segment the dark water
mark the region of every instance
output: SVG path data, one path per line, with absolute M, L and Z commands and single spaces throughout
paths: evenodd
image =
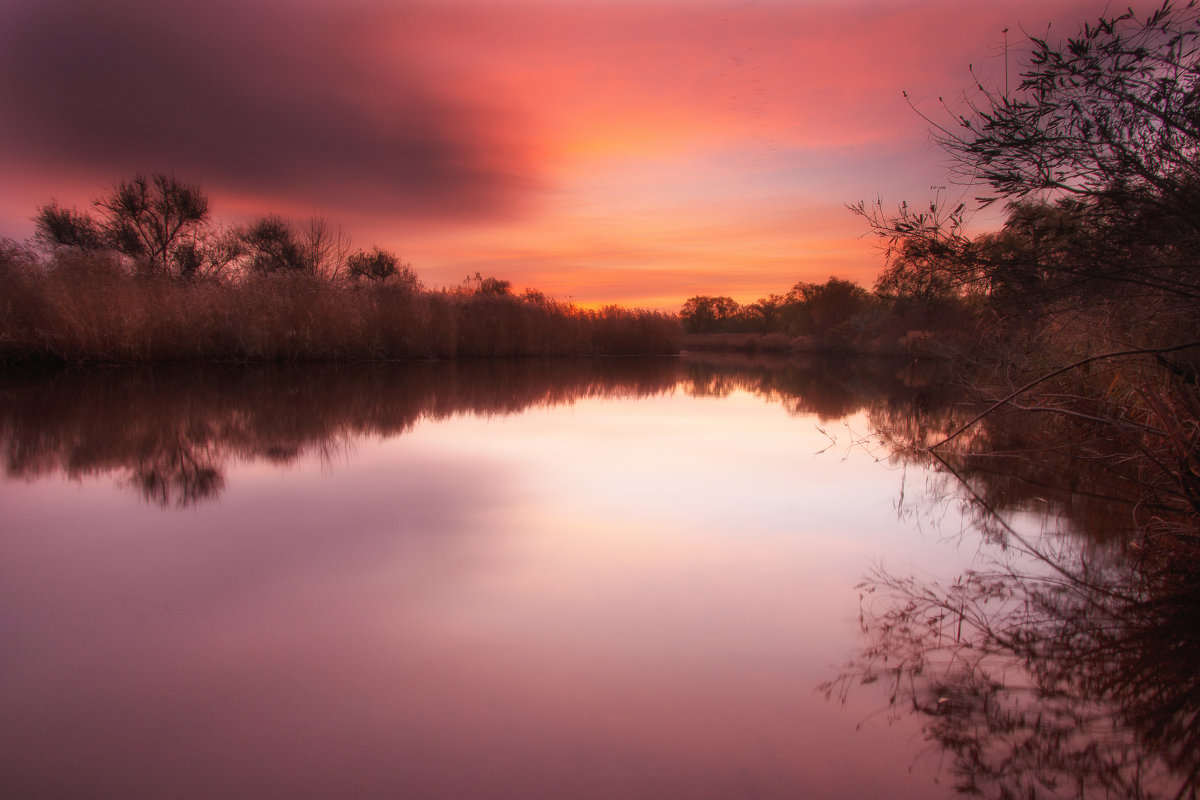
M 1178 625 L 1193 609 L 1183 588 L 1150 590 L 1111 541 L 1081 533 L 1105 508 L 1007 474 L 961 481 L 945 466 L 896 454 L 900 434 L 945 424 L 956 401 L 937 378 L 903 365 L 616 359 L 280 368 L 192 368 L 5 375 L 0 381 L 0 436 L 7 479 L 0 483 L 0 772 L 6 797 L 944 797 L 970 786 L 987 796 L 1155 796 L 1195 790 L 1196 660 Z

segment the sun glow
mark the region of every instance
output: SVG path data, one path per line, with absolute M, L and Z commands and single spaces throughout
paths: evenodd
M 291 0 L 282 18 L 273 4 L 217 0 L 217 9 L 198 14 L 140 0 L 120 0 L 108 11 L 82 8 L 64 20 L 33 0 L 17 0 L 0 11 L 0 96 L 8 112 L 0 136 L 0 168 L 8 177 L 0 217 L 0 235 L 25 239 L 36 207 L 50 200 L 85 209 L 105 185 L 137 171 L 166 168 L 206 187 L 218 218 L 232 225 L 272 212 L 297 219 L 317 214 L 340 226 L 361 245 L 377 244 L 402 254 L 430 286 L 451 285 L 478 271 L 585 303 L 632 302 L 672 309 L 700 290 L 746 300 L 833 275 L 871 283 L 881 264 L 844 204 L 878 197 L 922 203 L 945 178 L 925 135 L 927 124 L 903 97 L 932 112 L 937 96 L 952 98 L 977 75 L 995 77 L 1000 67 L 999 30 L 1022 23 L 1037 31 L 1051 17 L 1074 23 L 1094 11 L 1077 0 L 1020 0 L 969 7 L 943 0 L 909 3 L 871 0 L 847 4 L 660 0 L 641 3 L 459 0 L 395 5 L 363 0 L 332 8 Z

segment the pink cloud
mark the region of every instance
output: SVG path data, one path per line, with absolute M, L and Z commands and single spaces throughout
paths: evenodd
M 1048 18 L 1063 36 L 1103 9 L 1077 0 L 1019 0 L 988 4 L 871 0 L 834 4 L 792 0 L 657 2 L 427 0 L 404 4 L 363 0 L 332 6 L 307 0 L 224 0 L 193 7 L 138 0 L 102 4 L 13 0 L 0 11 L 0 169 L 6 177 L 0 234 L 27 236 L 34 206 L 50 199 L 83 206 L 109 182 L 138 169 L 169 169 L 204 184 L 221 215 L 323 213 L 357 237 L 402 251 L 431 283 L 452 282 L 488 264 L 521 286 L 539 281 L 577 297 L 607 299 L 684 297 L 727 279 L 727 293 L 747 297 L 834 274 L 869 281 L 879 265 L 843 204 L 875 196 L 923 202 L 946 179 L 925 137 L 926 123 L 904 103 L 903 90 L 928 113 L 938 113 L 937 96 L 952 102 L 971 79 L 968 67 L 1002 82 L 1004 26 L 1017 46 L 1022 23 L 1040 34 Z

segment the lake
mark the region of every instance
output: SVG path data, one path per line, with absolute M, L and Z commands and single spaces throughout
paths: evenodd
M 969 593 L 990 574 L 1061 578 L 1059 559 L 1120 567 L 1121 559 L 1079 535 L 1054 501 L 1013 501 L 999 533 L 945 469 L 900 455 L 886 431 L 955 411 L 937 376 L 902 363 L 751 360 L 715 357 L 538 360 L 285 367 L 164 367 L 5 374 L 0 382 L 0 434 L 6 474 L 0 485 L 0 768 L 7 797 L 938 798 L 973 784 L 992 795 L 1006 778 L 987 775 L 989 757 L 1040 778 L 1115 763 L 1112 782 L 1078 786 L 1089 797 L 1131 779 L 1148 788 L 1191 786 L 1191 750 L 1165 754 L 1110 696 L 1082 698 L 1094 727 L 1075 726 L 1067 754 L 1016 760 L 987 709 L 1004 708 L 1013 738 L 1079 714 L 1068 698 L 1009 700 L 1011 686 L 1042 674 L 996 637 L 958 680 L 973 629 L 1030 598 L 1007 576 L 1008 594 Z M 1082 751 L 1100 752 L 1101 763 L 1071 760 Z

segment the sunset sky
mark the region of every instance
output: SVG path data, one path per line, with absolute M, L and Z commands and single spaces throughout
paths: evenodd
M 23 241 L 32 233 L 31 215 L 45 202 L 84 208 L 118 178 L 159 169 L 202 184 L 219 222 L 234 225 L 271 212 L 299 221 L 316 213 L 343 226 L 359 245 L 394 249 L 433 287 L 455 284 L 477 271 L 585 304 L 616 302 L 673 309 L 695 294 L 728 294 L 743 302 L 830 274 L 871 285 L 882 261 L 845 203 L 881 197 L 887 205 L 961 195 L 964 189 L 947 184 L 943 155 L 928 143 L 927 124 L 905 103 L 904 90 L 924 112 L 937 116 L 939 95 L 953 106 L 971 82 L 970 64 L 985 82 L 1003 86 L 1005 26 L 1015 62 L 1024 34 L 1067 36 L 1104 11 L 1104 2 L 1069 0 L 953 1 L 845 0 L 409 0 L 213 0 L 187 4 L 165 0 L 0 0 L 0 235 Z

